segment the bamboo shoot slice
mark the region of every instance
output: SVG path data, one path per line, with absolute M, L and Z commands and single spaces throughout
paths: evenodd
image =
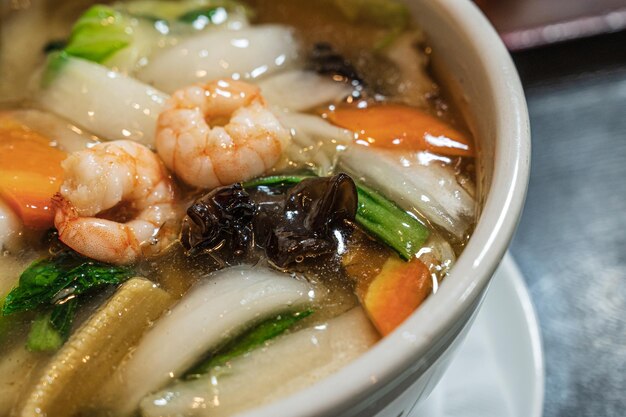
M 47 359 L 44 355 L 28 351 L 23 340 L 19 344 L 8 351 L 4 351 L 0 363 L 0 375 L 2 376 L 0 380 L 0 416 L 7 416 L 19 397 L 20 393 L 28 382 L 38 366 L 40 366 L 40 361 Z
M 18 416 L 23 417 L 40 417 L 44 416 L 65 417 L 73 416 L 90 401 L 100 388 L 103 380 L 110 376 L 131 347 L 136 343 L 152 321 L 156 319 L 170 306 L 172 299 L 168 294 L 146 279 L 133 278 L 122 285 L 112 298 L 80 327 L 50 361 L 32 390 L 28 393 Z

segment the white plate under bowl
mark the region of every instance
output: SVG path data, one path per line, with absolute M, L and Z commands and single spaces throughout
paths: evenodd
M 520 272 L 511 255 L 506 254 L 492 281 L 484 302 L 474 324 L 441 381 L 427 400 L 410 413 L 408 417 L 541 417 L 543 405 L 544 383 L 544 363 L 538 324 L 528 291 Z

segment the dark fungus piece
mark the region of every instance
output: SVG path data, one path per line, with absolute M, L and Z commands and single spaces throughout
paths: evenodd
M 307 258 L 333 254 L 337 253 L 337 248 L 355 218 L 357 207 L 357 192 L 355 184 L 347 174 L 339 174 L 332 177 L 314 178 L 304 180 L 289 190 L 286 195 L 282 213 L 277 213 L 274 206 L 274 214 L 258 217 L 275 224 L 269 229 L 266 224 L 259 227 L 268 231 L 265 241 L 265 247 L 268 258 L 277 266 L 283 268 L 295 262 L 300 262 Z
M 309 56 L 309 68 L 319 74 L 343 77 L 347 81 L 357 85 L 364 85 L 364 81 L 359 75 L 350 61 L 335 51 L 329 43 L 321 42 L 315 44 Z
M 183 221 L 180 240 L 187 253 L 193 255 L 201 252 L 208 253 L 225 262 L 229 260 L 246 254 L 253 244 L 252 222 L 255 210 L 255 206 L 241 184 L 237 183 L 230 186 L 222 187 L 216 189 L 196 200 L 187 210 L 187 215 Z

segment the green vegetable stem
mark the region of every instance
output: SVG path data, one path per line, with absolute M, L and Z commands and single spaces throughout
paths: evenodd
M 35 319 L 29 333 L 27 341 L 27 348 L 32 351 L 53 351 L 58 349 L 69 336 L 74 319 L 78 303 L 77 298 L 73 298 L 61 304 L 55 306 L 50 312 L 43 314 L 39 314 Z
M 262 186 L 273 186 L 290 185 L 294 185 L 300 182 L 305 179 L 315 177 L 311 174 L 307 174 L 305 175 L 280 175 L 264 177 L 251 180 L 243 183 L 243 188 L 252 188 Z
M 398 252 L 401 258 L 408 260 L 412 259 L 421 248 L 429 236 L 429 231 L 425 226 L 395 204 L 381 195 L 357 182 L 358 206 L 356 220 L 367 231 Z
M 37 316 L 32 325 L 29 333 L 26 345 L 27 349 L 34 352 L 53 351 L 58 349 L 64 342 L 63 338 L 59 331 L 55 329 L 51 322 L 51 313 L 50 313 Z

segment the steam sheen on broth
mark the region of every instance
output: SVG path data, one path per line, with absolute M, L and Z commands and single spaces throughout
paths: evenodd
M 439 286 L 467 242 L 476 222 L 475 146 L 471 133 L 431 71 L 428 37 L 412 24 L 403 3 L 385 0 L 316 1 L 284 0 L 141 0 L 106 3 L 33 1 L 28 5 L 4 2 L 0 20 L 0 307 L 0 416 L 227 416 L 275 400 L 310 385 L 343 367 L 401 324 Z

